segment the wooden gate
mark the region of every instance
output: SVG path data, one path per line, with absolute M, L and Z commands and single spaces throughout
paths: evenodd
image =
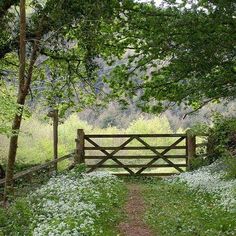
M 77 137 L 76 141 L 77 145 L 76 152 L 76 157 L 77 163 L 85 163 L 88 168 L 88 172 L 91 172 L 101 168 L 112 170 L 113 173 L 119 175 L 134 175 L 157 176 L 164 176 L 182 172 L 189 166 L 189 160 L 195 155 L 196 149 L 196 138 L 186 134 L 84 134 L 83 130 L 79 129 L 77 133 Z M 164 139 L 168 139 L 166 144 L 163 145 Z M 133 150 L 134 154 L 130 154 Z

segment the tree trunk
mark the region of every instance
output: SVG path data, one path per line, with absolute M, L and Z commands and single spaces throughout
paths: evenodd
M 20 0 L 20 35 L 19 39 L 20 43 L 19 57 L 20 61 L 19 70 L 19 81 L 18 94 L 17 103 L 19 106 L 17 113 L 15 115 L 12 126 L 13 136 L 11 136 L 10 141 L 8 157 L 8 161 L 6 171 L 6 177 L 4 193 L 4 204 L 6 204 L 8 192 L 12 190 L 11 189 L 13 181 L 14 169 L 15 160 L 16 156 L 18 139 L 18 135 L 21 123 L 23 111 L 23 107 L 25 103 L 26 95 L 27 97 L 27 92 L 24 88 L 25 81 L 25 77 L 26 55 L 26 19 L 25 0 Z
M 26 97 L 28 94 L 32 78 L 35 61 L 36 61 L 39 44 L 40 37 L 41 33 L 41 29 L 36 33 L 36 37 L 34 41 L 33 47 L 28 70 L 27 76 L 25 76 L 26 54 L 26 25 L 25 4 L 25 0 L 21 0 L 20 5 L 20 55 L 19 78 L 19 85 L 17 103 L 19 106 L 18 111 L 15 115 L 12 127 L 13 135 L 10 139 L 10 144 L 9 148 L 8 161 L 6 171 L 6 177 L 4 193 L 4 205 L 6 205 L 8 192 L 11 192 L 13 183 L 14 169 L 15 162 L 18 145 L 18 137 L 22 119 L 23 111 L 26 99 Z
M 4 202 L 6 202 L 8 193 L 11 192 L 13 181 L 14 169 L 16 154 L 18 145 L 18 135 L 22 119 L 23 107 L 20 107 L 18 112 L 19 113 L 15 115 L 12 127 L 12 132 L 13 130 L 14 134 L 15 135 L 11 136 L 10 141 L 8 157 L 8 161 L 6 171 L 6 177 L 4 195 Z M 26 96 L 22 94 L 20 94 L 20 97 L 17 102 L 19 104 L 24 105 Z

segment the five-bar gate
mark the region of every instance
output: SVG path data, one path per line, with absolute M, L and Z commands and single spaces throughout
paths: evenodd
M 191 158 L 193 158 L 196 153 L 196 137 L 186 134 L 85 134 L 83 130 L 79 129 L 77 132 L 76 147 L 76 155 L 75 159 L 77 163 L 85 163 L 88 168 L 88 172 L 91 172 L 101 168 L 110 169 L 114 174 L 121 175 L 135 175 L 158 176 L 164 176 L 185 171 L 189 165 Z

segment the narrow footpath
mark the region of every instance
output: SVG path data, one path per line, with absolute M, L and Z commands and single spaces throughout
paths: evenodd
M 145 203 L 141 194 L 141 190 L 139 185 L 137 184 L 129 184 L 127 185 L 128 191 L 128 199 L 124 207 L 124 210 L 127 216 L 127 217 L 124 221 L 119 224 L 118 228 L 121 235 L 122 236 L 155 236 L 150 229 L 144 222 L 143 220 L 145 212 Z

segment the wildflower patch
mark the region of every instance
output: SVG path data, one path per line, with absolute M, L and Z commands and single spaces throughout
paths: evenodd
M 205 193 L 209 193 L 215 200 L 215 204 L 222 206 L 225 210 L 229 211 L 236 212 L 236 179 L 225 179 L 226 173 L 223 165 L 221 161 L 216 161 L 216 162 L 208 166 L 201 167 L 200 169 L 190 172 L 181 173 L 180 175 L 172 177 L 167 181 L 174 184 L 177 183 L 185 183 L 190 190 Z
M 95 172 L 88 174 L 83 174 L 79 173 L 75 170 L 73 170 L 67 174 L 56 176 L 50 179 L 47 183 L 23 200 L 28 212 L 29 223 L 24 229 L 20 225 L 17 230 L 11 227 L 11 223 L 17 224 L 17 222 L 7 222 L 3 229 L 4 235 L 23 235 L 44 236 L 48 235 L 55 236 L 73 236 L 86 235 L 91 236 L 96 235 L 112 235 L 108 227 L 112 227 L 118 218 L 118 208 L 124 198 L 124 185 L 117 177 L 105 172 Z M 24 211 L 18 212 L 14 205 L 13 205 L 12 209 L 19 215 L 24 213 Z M 1 234 L 1 227 L 0 229 L 0 236 Z M 25 217 L 23 214 L 21 217 Z
M 196 191 L 195 188 L 189 188 L 188 185 L 179 181 L 171 182 L 163 180 L 153 180 L 143 186 L 143 193 L 148 207 L 145 216 L 145 221 L 157 235 L 168 236 L 172 235 L 179 236 L 201 235 L 204 236 L 231 236 L 236 235 L 236 212 L 227 210 L 218 204 L 213 194 L 211 194 L 205 191 Z

